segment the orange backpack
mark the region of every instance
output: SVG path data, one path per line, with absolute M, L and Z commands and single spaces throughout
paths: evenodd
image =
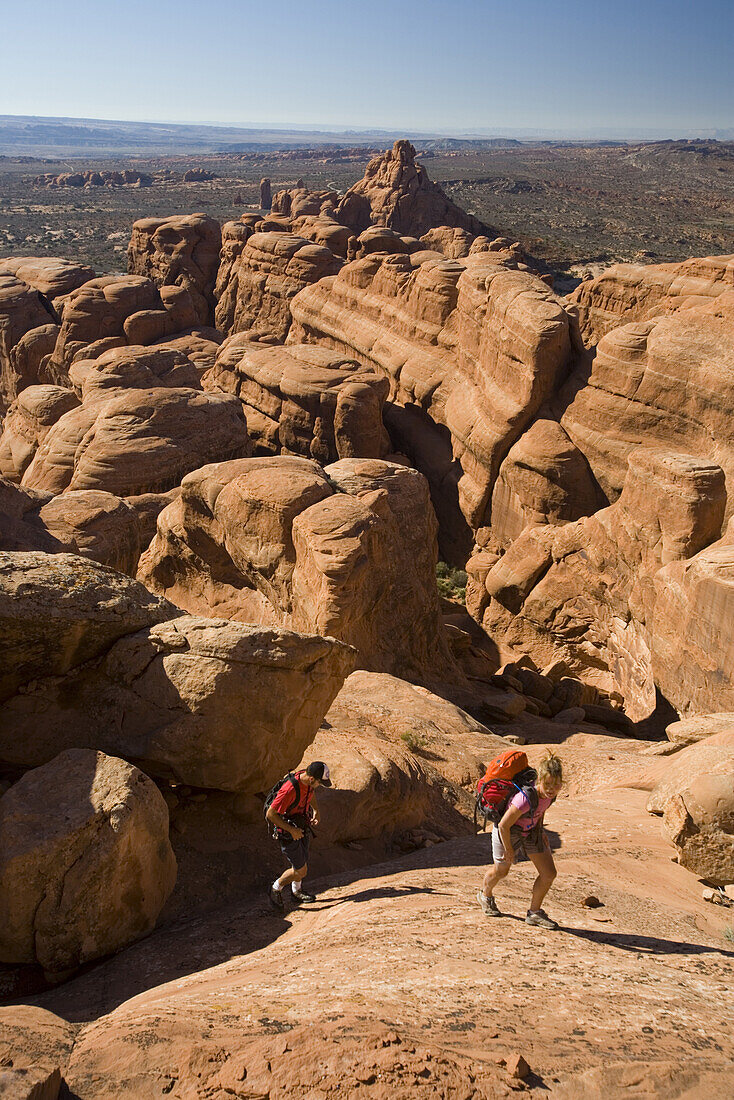
M 488 820 L 497 825 L 504 814 L 511 798 L 518 792 L 524 793 L 530 804 L 531 811 L 536 810 L 538 803 L 538 795 L 533 785 L 537 777 L 536 771 L 530 767 L 526 753 L 518 750 L 508 750 L 491 761 L 482 779 L 478 782 L 474 816 L 475 829 L 477 829 L 479 818 L 483 819 L 482 829 L 486 829 Z

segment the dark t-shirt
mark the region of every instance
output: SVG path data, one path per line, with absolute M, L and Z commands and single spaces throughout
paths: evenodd
M 283 817 L 292 818 L 297 815 L 306 815 L 313 795 L 313 789 L 299 779 L 302 773 L 298 772 L 294 776 L 298 790 L 298 801 L 295 801 L 294 787 L 289 779 L 284 782 L 271 804 L 271 808 Z

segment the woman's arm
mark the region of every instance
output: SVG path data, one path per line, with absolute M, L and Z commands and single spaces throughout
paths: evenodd
M 510 835 L 511 828 L 523 815 L 526 811 L 521 808 L 514 807 L 510 805 L 500 821 L 498 827 L 499 834 L 505 854 L 504 859 L 499 862 L 512 864 L 514 861 L 514 851 Z

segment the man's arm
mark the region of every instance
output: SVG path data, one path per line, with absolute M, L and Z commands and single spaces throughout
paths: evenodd
M 311 799 L 309 808 L 310 812 L 310 823 L 315 826 L 319 824 L 320 816 L 315 793 L 314 792 Z
M 266 815 L 266 820 L 277 827 L 289 833 L 294 840 L 300 840 L 303 836 L 303 830 L 290 823 L 275 810 L 272 805 L 268 809 Z
M 500 837 L 504 851 L 504 859 L 498 862 L 513 864 L 514 860 L 514 851 L 510 835 L 511 828 L 526 811 L 521 808 L 514 807 L 510 805 L 500 821 L 498 827 Z

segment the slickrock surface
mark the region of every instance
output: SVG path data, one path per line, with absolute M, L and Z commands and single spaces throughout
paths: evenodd
M 458 207 L 449 199 L 440 187 L 429 179 L 424 167 L 415 163 L 416 151 L 408 140 L 395 141 L 392 149 L 372 159 L 366 167 L 364 178 L 350 188 L 338 204 L 335 217 L 358 234 L 373 224 L 386 226 L 406 235 L 417 237 L 439 225 L 465 229 L 474 234 L 487 233 L 487 227 Z
M 653 265 L 615 264 L 596 278 L 582 282 L 568 299 L 578 306 L 582 334 L 586 343 L 593 345 L 614 328 L 635 321 L 644 321 L 666 313 L 706 305 L 726 291 L 734 289 L 734 258 L 730 255 L 693 258 L 677 263 Z
M 38 963 L 50 972 L 64 972 L 84 962 L 114 952 L 150 931 L 175 883 L 176 863 L 168 838 L 168 812 L 163 798 L 151 779 L 124 761 L 88 750 L 74 749 L 61 753 L 43 767 L 28 772 L 0 800 L 0 962 Z
M 342 261 L 328 248 L 287 232 L 258 232 L 250 236 L 246 227 L 237 228 L 237 223 L 228 223 L 225 230 L 234 225 L 236 248 L 231 248 L 226 231 L 222 249 L 232 257 L 220 271 L 216 289 L 216 327 L 224 332 L 231 333 L 251 330 L 272 335 L 280 341 L 285 339 L 291 324 L 290 304 L 294 296 L 304 287 L 338 271 Z M 242 235 L 248 237 L 240 251 Z
M 99 1096 L 209 1096 L 270 1097 L 334 1095 L 509 1097 L 519 1085 L 502 1064 L 522 1054 L 531 1069 L 525 1088 L 537 1096 L 628 1098 L 637 1094 L 660 1100 L 729 1092 L 734 1084 L 728 992 L 734 975 L 734 955 L 721 933 L 726 915 L 702 901 L 694 876 L 669 861 L 670 849 L 635 792 L 615 790 L 597 798 L 560 799 L 549 814 L 549 828 L 561 838 L 556 857 L 561 871 L 546 906 L 563 926 L 554 934 L 522 924 L 533 875 L 530 864 L 518 864 L 497 897 L 508 917 L 488 921 L 474 899 L 487 857 L 487 837 L 457 839 L 361 872 L 332 875 L 314 883 L 321 897 L 317 905 L 280 916 L 256 898 L 153 936 L 40 1000 L 44 1007 L 0 1010 L 0 1042 L 21 1067 L 42 1045 L 80 1100 Z M 580 902 L 594 892 L 604 907 L 588 910 Z M 506 980 L 507 958 L 513 959 L 513 979 Z
M 30 690 L 6 701 L 2 711 L 1 758 L 25 766 L 46 762 L 62 748 L 77 746 L 96 748 L 137 762 L 149 774 L 196 786 L 252 793 L 268 789 L 305 750 L 353 663 L 353 651 L 333 639 L 213 619 L 181 617 L 104 646 L 100 660 L 69 672 L 63 679 L 37 681 Z
M 55 493 L 78 489 L 97 489 L 123 496 L 166 491 L 176 486 L 184 474 L 210 461 L 249 454 L 250 445 L 240 402 L 231 394 L 201 392 L 197 369 L 182 352 L 162 347 L 152 348 L 134 347 L 108 350 L 97 360 L 75 363 L 71 374 L 80 391 L 82 404 L 57 420 L 45 435 L 22 479 L 22 485 Z
M 441 622 L 435 578 L 436 524 L 425 480 L 418 472 L 393 463 L 374 460 L 344 459 L 322 470 L 314 461 L 281 456 L 215 464 L 198 470 L 184 478 L 181 497 L 159 515 L 157 535 L 141 560 L 138 577 L 149 587 L 193 614 L 224 615 L 243 621 L 282 624 L 297 630 L 338 638 L 357 648 L 361 666 L 421 681 L 462 678 L 450 657 Z
M 219 223 L 204 213 L 164 218 L 143 218 L 134 223 L 128 250 L 128 271 L 132 274 L 148 276 L 158 287 L 176 285 L 187 290 L 193 302 L 198 324 L 212 324 L 214 308 L 214 285 L 216 280 L 222 241 Z
M 711 305 L 693 307 L 651 320 L 633 322 L 614 329 L 600 341 L 591 367 L 574 375 L 569 392 L 577 391 L 560 419 L 566 432 L 585 455 L 594 474 L 610 500 L 617 498 L 625 476 L 627 456 L 639 445 L 667 450 L 681 450 L 718 464 L 726 471 L 730 499 L 727 514 L 733 509 L 734 450 L 731 429 L 731 412 L 734 401 L 734 291 L 720 295 Z
M 257 454 L 293 454 L 314 459 L 323 465 L 349 457 L 380 458 L 389 452 L 390 443 L 382 421 L 382 410 L 390 387 L 387 379 L 374 371 L 327 349 L 308 345 L 292 345 L 288 347 L 263 347 L 252 343 L 244 335 L 230 337 L 221 348 L 214 367 L 203 380 L 204 388 L 212 393 L 218 390 L 237 395 L 242 404 L 250 437 Z
M 667 665 L 662 643 L 658 646 L 659 608 L 673 597 L 667 570 L 696 570 L 698 550 L 704 559 L 713 551 L 705 549 L 720 529 L 727 497 L 721 468 L 686 455 L 638 451 L 629 459 L 629 470 L 621 498 L 608 508 L 568 525 L 528 527 L 497 562 L 478 563 L 470 573 L 469 607 L 493 637 L 533 656 L 539 668 L 561 658 L 573 673 L 623 697 L 627 714 L 635 720 L 647 717 L 655 709 L 655 682 L 672 686 L 682 654 L 676 644 Z M 714 599 L 710 612 L 723 627 L 729 605 Z M 731 690 L 728 651 L 724 649 L 721 688 Z M 693 617 L 683 621 L 678 613 L 674 621 L 677 642 Z
M 441 527 L 443 553 L 466 561 L 476 530 L 489 524 L 492 489 L 507 451 L 566 376 L 575 353 L 574 323 L 558 298 L 536 277 L 493 260 L 491 253 L 480 253 L 462 260 L 448 260 L 423 251 L 410 255 L 371 255 L 345 266 L 334 279 L 324 279 L 300 292 L 292 303 L 294 322 L 288 342 L 317 342 L 386 374 L 391 380 L 390 406 L 385 418 L 396 451 L 406 454 L 428 478 Z

